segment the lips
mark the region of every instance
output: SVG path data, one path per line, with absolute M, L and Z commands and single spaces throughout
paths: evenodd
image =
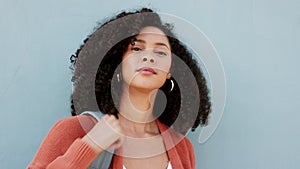
M 150 74 L 157 74 L 156 71 L 152 68 L 148 67 L 144 67 L 137 70 L 137 71 L 143 74 L 149 75 Z

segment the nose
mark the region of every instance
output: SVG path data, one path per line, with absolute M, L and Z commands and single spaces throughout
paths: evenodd
M 150 63 L 154 63 L 154 59 L 152 58 L 149 59 L 148 57 L 143 57 L 142 61 L 144 62 L 148 62 L 149 60 Z
M 147 54 L 147 55 L 142 57 L 142 62 L 147 63 L 147 62 L 154 63 L 155 63 L 155 58 L 149 54 Z

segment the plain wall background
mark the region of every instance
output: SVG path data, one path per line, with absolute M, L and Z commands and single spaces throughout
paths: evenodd
M 225 71 L 227 83 L 227 99 L 222 120 L 213 136 L 205 143 L 201 145 L 197 142 L 200 130 L 189 135 L 195 148 L 198 169 L 296 169 L 300 167 L 300 90 L 299 86 L 300 60 L 300 1 L 294 0 L 198 0 L 176 1 L 168 0 L 161 1 L 157 0 L 140 2 L 136 1 L 101 1 L 91 0 L 87 1 L 71 0 L 58 1 L 18 0 L 0 0 L 0 121 L 0 168 L 9 169 L 26 168 L 27 164 L 31 161 L 41 142 L 51 127 L 58 119 L 69 116 L 69 99 L 71 92 L 71 72 L 68 68 L 69 64 L 69 56 L 74 53 L 86 36 L 92 32 L 97 22 L 114 14 L 118 11 L 144 6 L 152 7 L 158 11 L 172 14 L 184 18 L 192 23 L 205 33 L 215 46 L 222 61 Z

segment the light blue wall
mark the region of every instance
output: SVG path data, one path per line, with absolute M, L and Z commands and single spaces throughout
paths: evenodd
M 0 0 L 0 115 L 0 168 L 7 169 L 25 168 L 32 159 L 42 140 L 52 125 L 60 118 L 69 116 L 69 98 L 71 90 L 69 63 L 68 57 L 74 53 L 86 36 L 91 32 L 99 19 L 109 16 L 120 10 L 135 7 L 145 6 L 154 8 L 158 11 L 173 14 L 186 19 L 196 25 L 205 33 L 215 46 L 223 63 L 226 75 L 227 85 L 227 98 L 224 114 L 219 126 L 213 136 L 205 143 L 201 145 L 197 142 L 200 130 L 189 135 L 194 145 L 197 157 L 197 169 L 296 169 L 300 167 L 300 90 L 299 86 L 300 80 L 298 73 L 300 73 L 300 1 L 294 0 L 249 0 L 245 1 L 235 0 L 199 0 L 174 2 L 173 0 L 163 1 L 122 1 L 112 0 L 103 2 L 94 0 L 85 1 L 73 0 L 58 1 L 10 0 Z

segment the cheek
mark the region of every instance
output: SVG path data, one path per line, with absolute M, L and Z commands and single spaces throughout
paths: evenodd
M 128 83 L 133 77 L 136 71 L 135 66 L 133 65 L 137 65 L 137 61 L 131 57 L 127 57 L 123 59 L 122 64 L 122 73 L 124 81 Z
M 162 59 L 158 62 L 157 67 L 162 71 L 165 73 L 169 73 L 170 72 L 171 64 L 171 58 L 166 58 Z

